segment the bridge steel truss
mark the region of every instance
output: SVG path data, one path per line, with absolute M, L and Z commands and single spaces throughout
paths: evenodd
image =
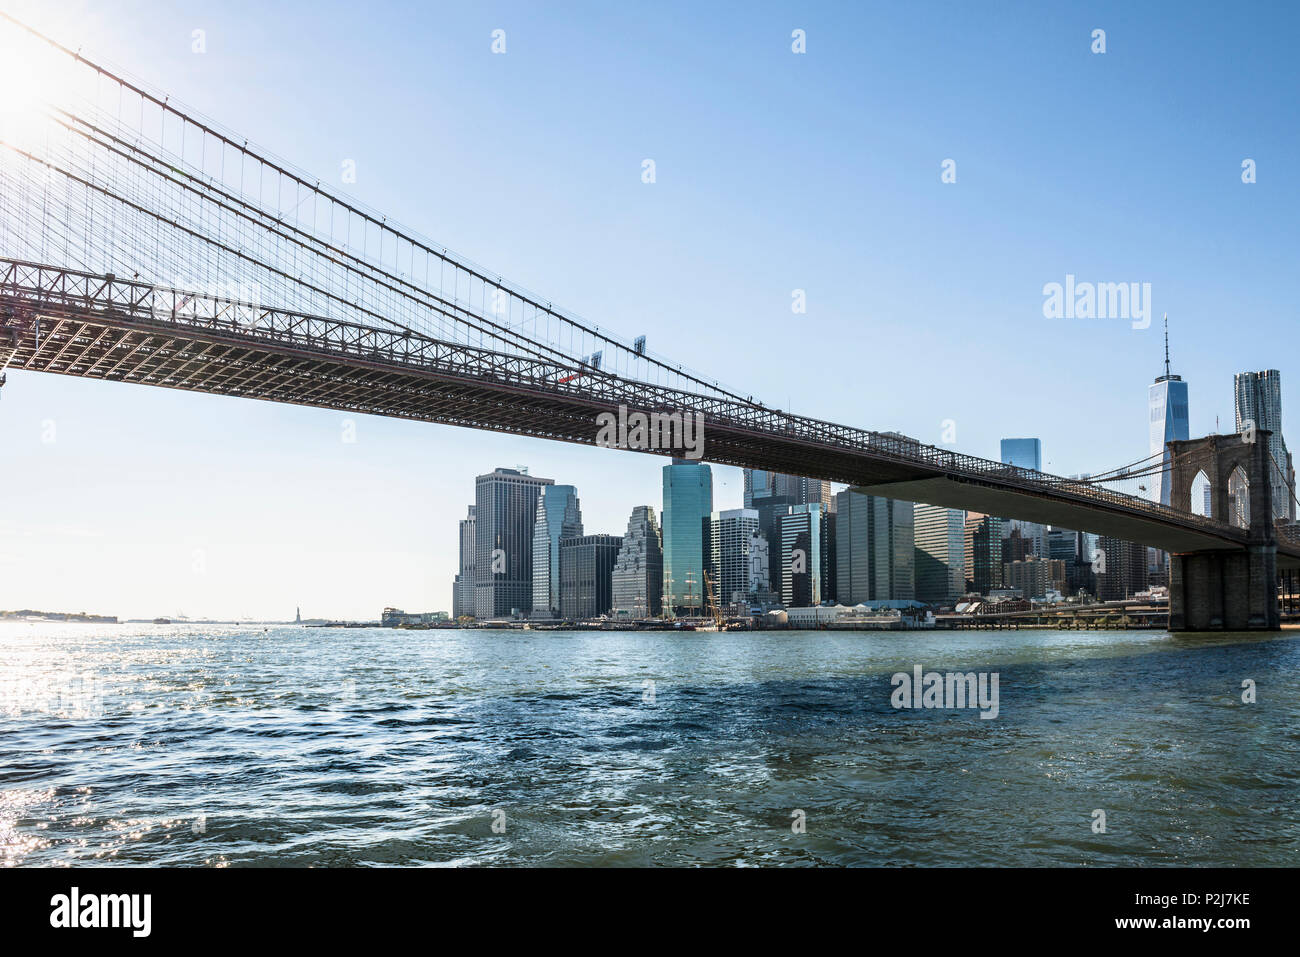
M 924 444 L 901 435 L 862 430 L 766 408 L 761 405 L 631 380 L 579 363 L 569 364 L 443 341 L 414 331 L 382 328 L 32 262 L 0 259 L 0 366 L 397 417 L 591 445 L 598 444 L 597 415 L 619 411 L 702 416 L 705 457 L 709 462 L 767 469 L 857 485 L 903 482 L 929 476 L 1064 501 L 1123 517 L 1139 517 L 1213 537 L 1226 548 L 1244 546 L 1247 530 L 1091 484 L 1052 476 Z M 642 449 L 663 455 L 683 455 L 683 449 Z

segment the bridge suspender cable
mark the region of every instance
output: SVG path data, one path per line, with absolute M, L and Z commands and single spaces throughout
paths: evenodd
M 105 78 L 181 121 L 308 191 L 318 197 L 418 250 L 445 263 L 470 278 L 497 289 L 544 315 L 633 359 L 653 366 L 669 376 L 686 380 L 712 393 L 758 408 L 763 406 L 706 378 L 612 338 L 598 328 L 579 321 L 498 278 L 494 280 L 482 269 L 400 228 L 385 217 L 320 187 L 320 183 L 248 147 L 248 143 L 222 131 L 214 124 L 177 108 L 168 97 L 157 95 L 51 39 L 0 10 L 1 17 Z M 532 348 L 541 348 L 572 364 L 576 357 L 478 316 L 480 322 L 486 321 L 521 346 L 526 340 Z M 451 317 L 470 326 L 470 319 L 458 315 Z M 366 267 L 379 270 L 372 262 Z

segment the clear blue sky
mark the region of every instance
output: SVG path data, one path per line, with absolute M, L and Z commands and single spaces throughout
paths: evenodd
M 996 459 L 1002 436 L 1040 436 L 1048 471 L 1097 471 L 1147 454 L 1146 388 L 1161 369 L 1160 313 L 1170 313 L 1175 370 L 1190 381 L 1192 435 L 1231 425 L 1231 374 L 1244 369 L 1282 368 L 1285 419 L 1300 415 L 1300 367 L 1295 367 L 1300 75 L 1295 4 L 1087 3 L 702 4 L 698 3 L 3 3 L 26 22 L 123 69 L 328 181 L 354 158 L 353 196 L 554 301 L 784 409 L 939 442 L 944 419 L 956 420 L 958 449 Z M 362 416 L 355 445 L 341 443 L 339 413 L 50 376 L 11 374 L 0 405 L 0 604 L 140 615 L 318 615 L 374 618 L 386 603 L 414 610 L 449 609 L 457 530 L 479 473 L 517 464 L 578 488 L 588 531 L 620 533 L 634 504 L 660 504 L 660 458 Z M 1042 287 L 1069 274 L 1091 281 L 1151 283 L 1156 321 L 1144 332 L 1121 320 L 1045 320 Z M 717 506 L 740 505 L 739 471 L 715 469 Z M 1257 161 L 1258 183 L 1241 183 L 1242 159 Z M 793 289 L 807 290 L 807 314 L 790 312 Z M 506 30 L 507 54 L 491 54 L 491 31 Z M 790 52 L 793 29 L 807 31 L 807 54 Z M 940 183 L 940 163 L 956 160 L 957 183 Z M 657 183 L 641 183 L 642 159 L 656 160 Z M 191 53 L 192 30 L 206 30 L 207 53 Z M 1094 28 L 1106 30 L 1106 54 L 1090 52 Z

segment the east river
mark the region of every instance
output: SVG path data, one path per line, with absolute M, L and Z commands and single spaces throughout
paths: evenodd
M 0 863 L 7 865 L 1003 865 L 1295 865 L 1300 857 L 1300 635 L 1177 637 L 1158 632 L 947 632 L 571 633 L 0 623 Z M 897 709 L 891 704 L 892 674 L 928 671 L 994 674 L 1000 696 L 995 719 L 970 708 Z

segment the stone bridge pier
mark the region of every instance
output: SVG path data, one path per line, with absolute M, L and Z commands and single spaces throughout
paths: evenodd
M 1170 441 L 1167 446 L 1172 454 L 1171 506 L 1191 512 L 1192 484 L 1201 472 L 1210 483 L 1212 516 L 1227 521 L 1238 512 L 1238 502 L 1229 495 L 1230 480 L 1236 472 L 1247 488 L 1248 542 L 1245 548 L 1201 551 L 1171 554 L 1169 628 L 1174 632 L 1280 630 L 1280 608 L 1278 598 L 1277 545 L 1273 521 L 1267 430 L 1256 430 L 1251 434 L 1214 435 L 1199 439 Z

